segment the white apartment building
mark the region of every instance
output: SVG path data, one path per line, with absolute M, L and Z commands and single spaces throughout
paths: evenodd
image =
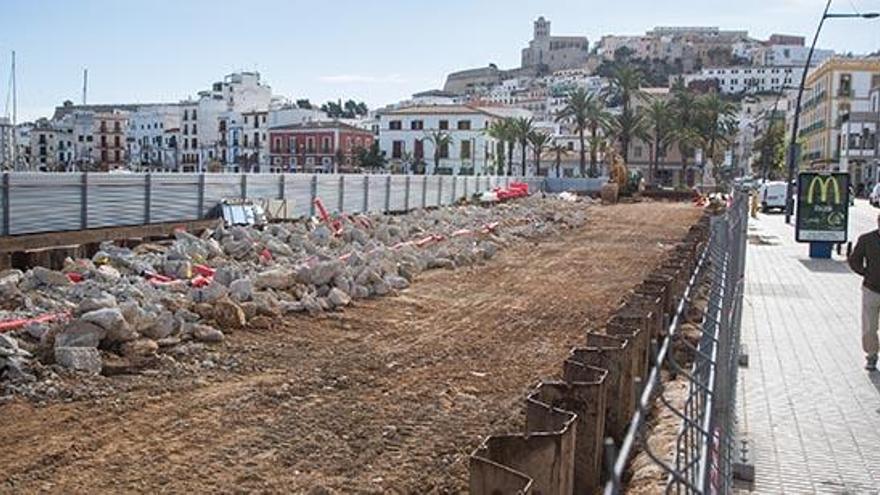
M 521 109 L 493 107 L 475 107 L 463 105 L 436 105 L 431 106 L 400 108 L 379 115 L 379 147 L 393 167 L 406 171 L 413 171 L 419 163 L 424 164 L 426 173 L 487 175 L 493 173 L 498 150 L 497 143 L 485 133 L 491 122 L 508 117 L 531 117 L 530 112 Z M 432 134 L 441 131 L 449 135 L 452 140 L 451 144 L 438 148 L 439 168 L 435 171 L 435 148 L 430 138 Z M 519 171 L 520 158 L 519 149 L 514 155 L 515 172 Z
M 237 72 L 224 77 L 223 81 L 215 82 L 209 90 L 198 92 L 198 100 L 186 100 L 179 104 L 181 119 L 181 164 L 187 169 L 204 170 L 208 167 L 224 167 L 230 155 L 226 143 L 228 138 L 220 123 L 221 117 L 229 118 L 231 112 L 241 114 L 260 111 L 267 112 L 272 102 L 271 88 L 262 82 L 258 72 Z M 225 148 L 227 160 L 222 159 Z
M 173 155 L 176 148 L 168 149 L 176 142 L 166 138 L 166 130 L 179 129 L 181 115 L 178 105 L 174 104 L 166 105 L 146 105 L 131 113 L 129 117 L 129 127 L 126 139 L 130 164 L 135 168 L 176 170 L 176 161 L 167 159 Z
M 751 94 L 769 92 L 779 92 L 786 86 L 795 86 L 799 84 L 803 73 L 803 67 L 780 66 L 766 67 L 738 66 L 722 68 L 704 68 L 700 72 L 683 76 L 685 84 L 688 85 L 693 82 L 716 82 L 720 92 L 726 94 Z

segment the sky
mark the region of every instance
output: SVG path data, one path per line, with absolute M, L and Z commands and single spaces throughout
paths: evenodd
M 799 34 L 811 39 L 825 2 L 821 0 L 470 0 L 325 0 L 312 3 L 298 0 L 149 0 L 0 0 L 0 116 L 7 114 L 11 50 L 17 51 L 18 121 L 47 116 L 64 100 L 81 101 L 83 67 L 89 70 L 88 103 L 174 102 L 196 94 L 232 71 L 257 69 L 276 94 L 319 102 L 337 98 L 363 100 L 372 108 L 408 98 L 413 92 L 442 87 L 447 72 L 495 63 L 501 68 L 516 67 L 532 33 L 532 22 L 541 14 L 551 21 L 552 35 L 587 35 L 591 45 L 605 34 L 639 34 L 657 25 L 705 25 L 748 30 L 752 37 L 763 39 L 772 33 Z M 865 53 L 880 50 L 880 20 L 829 20 L 824 27 L 818 46 L 842 52 Z M 880 0 L 833 0 L 832 12 L 880 12 Z

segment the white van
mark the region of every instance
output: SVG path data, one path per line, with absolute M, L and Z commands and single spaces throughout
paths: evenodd
M 759 190 L 759 199 L 761 206 L 762 212 L 766 213 L 773 209 L 784 211 L 786 206 L 787 188 L 786 182 L 782 181 L 773 181 L 762 184 Z

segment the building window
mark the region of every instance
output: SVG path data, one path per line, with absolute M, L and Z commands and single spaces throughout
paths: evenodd
M 196 138 L 192 138 L 191 143 L 192 148 L 195 149 L 198 147 L 197 140 Z
M 449 148 L 448 143 L 442 143 L 439 149 L 439 158 L 444 159 L 448 158 L 449 156 Z
M 277 137 L 273 139 L 273 148 L 276 153 L 281 151 L 281 138 Z M 291 149 L 293 146 L 293 138 L 291 138 Z
M 184 110 L 183 120 L 188 120 L 188 110 Z
M 448 120 L 440 120 L 439 123 L 439 129 L 442 130 L 448 130 L 449 126 L 449 124 Z
M 315 142 L 314 137 L 307 137 L 306 140 L 306 144 L 307 152 L 310 153 L 314 153 L 315 149 Z
M 192 120 L 197 120 L 197 114 L 195 109 L 193 109 L 192 112 Z
M 461 142 L 460 153 L 460 160 L 469 160 L 471 157 L 471 142 L 466 140 Z
M 423 130 L 423 121 L 421 120 L 415 120 L 411 121 L 411 130 Z
M 471 128 L 471 121 L 469 120 L 461 120 L 457 122 L 457 129 L 460 130 L 470 130 Z
M 329 137 L 323 137 L 322 140 L 322 152 L 325 153 L 329 153 L 330 151 L 331 145 L 331 141 Z
M 393 120 L 395 121 L 389 121 L 389 130 L 401 130 L 402 128 L 401 121 L 397 120 Z
M 194 124 L 192 126 L 192 134 L 197 134 L 197 126 L 198 125 Z
M 392 144 L 392 159 L 401 159 L 403 154 L 403 141 L 395 140 Z

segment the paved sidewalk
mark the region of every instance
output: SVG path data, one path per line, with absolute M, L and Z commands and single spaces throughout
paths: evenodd
M 841 257 L 831 260 L 812 260 L 808 258 L 808 245 L 795 243 L 793 229 L 785 225 L 781 215 L 761 215 L 759 220 L 750 219 L 747 257 L 742 340 L 750 359 L 749 367 L 740 369 L 739 409 L 741 429 L 746 431 L 756 469 L 756 481 L 753 493 L 780 494 L 832 493 L 837 494 L 880 494 L 880 373 L 869 373 L 863 369 L 864 359 L 860 345 L 860 278 L 849 270 Z M 853 239 L 861 232 L 850 232 Z

